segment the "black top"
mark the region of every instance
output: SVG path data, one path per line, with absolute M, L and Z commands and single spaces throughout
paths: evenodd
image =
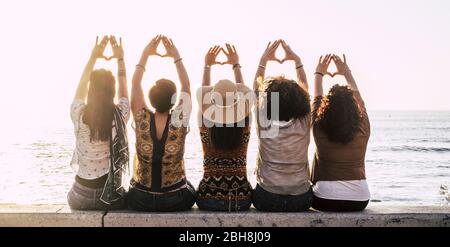
M 168 127 L 170 119 L 170 114 L 168 115 L 165 127 L 160 141 L 157 137 L 157 133 L 155 121 L 155 117 L 154 113 L 151 113 L 150 126 L 150 134 L 153 141 L 153 145 L 152 168 L 152 191 L 159 191 L 161 188 L 161 173 L 162 159 L 164 154 L 165 146 L 168 134 Z
M 77 174 L 75 177 L 75 181 L 81 185 L 92 189 L 96 189 L 103 188 L 106 182 L 108 177 L 108 173 L 96 179 L 84 179 L 80 177 Z

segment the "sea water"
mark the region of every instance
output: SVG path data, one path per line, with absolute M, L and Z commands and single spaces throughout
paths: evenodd
M 371 135 L 366 156 L 366 174 L 374 204 L 429 205 L 448 205 L 447 199 L 448 193 L 444 186 L 450 186 L 450 112 L 400 111 L 369 111 L 371 126 Z M 69 190 L 75 175 L 69 166 L 75 143 L 73 128 L 69 119 L 65 124 L 49 126 L 34 124 L 3 130 L 0 141 L 0 203 L 35 204 L 41 203 L 55 204 L 66 203 L 66 195 Z M 198 129 L 192 125 L 186 141 L 185 164 L 188 179 L 197 186 L 202 177 L 202 152 Z M 248 163 L 247 172 L 249 180 L 254 187 L 256 181 L 254 173 L 257 150 L 257 140 L 253 127 L 248 153 Z M 134 132 L 129 122 L 129 131 L 130 151 L 134 156 Z M 313 137 L 309 149 L 309 161 L 313 158 L 314 148 Z

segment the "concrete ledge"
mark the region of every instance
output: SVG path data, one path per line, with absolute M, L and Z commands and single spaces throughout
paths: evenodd
M 73 211 L 66 205 L 26 205 L 4 204 L 0 204 L 0 227 L 10 226 L 13 227 L 58 227 L 62 226 L 73 227 L 102 227 L 103 216 L 107 213 L 100 211 L 91 211 L 87 212 L 83 211 Z
M 414 227 L 423 226 L 439 226 L 441 227 L 450 226 L 450 207 L 401 207 L 373 206 L 362 212 L 352 213 L 328 213 L 313 211 L 302 213 L 267 213 L 251 210 L 247 212 L 232 213 L 212 212 L 206 212 L 195 209 L 191 211 L 183 213 L 154 213 L 128 212 L 108 212 L 104 218 L 104 226 L 147 226 L 170 227 L 182 226 L 197 227 L 279 227 L 318 227 L 322 226 L 331 227 L 369 227 L 402 226 Z
M 247 212 L 232 213 L 218 212 L 207 212 L 196 209 L 187 212 L 171 213 L 149 213 L 129 211 L 113 211 L 107 212 L 97 211 L 93 212 L 77 211 L 71 211 L 66 205 L 39 205 L 23 206 L 8 204 L 10 205 L 0 205 L 0 226 L 81 226 L 130 227 L 134 226 L 165 227 L 231 227 L 240 226 L 271 227 L 275 226 L 282 227 L 296 226 L 301 227 L 335 227 L 339 226 L 348 227 L 395 227 L 399 226 L 414 227 L 425 226 L 450 227 L 450 206 L 416 207 L 396 206 L 371 206 L 363 212 L 351 213 L 328 213 L 313 211 L 302 213 L 269 213 L 259 212 L 253 209 Z

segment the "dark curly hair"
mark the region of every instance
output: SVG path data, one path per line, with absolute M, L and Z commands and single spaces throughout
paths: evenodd
M 318 125 L 320 129 L 324 131 L 327 136 L 329 141 L 333 142 L 346 144 L 352 141 L 358 132 L 361 122 L 361 112 L 351 89 L 347 86 L 342 86 L 335 84 L 330 90 L 327 96 L 323 97 L 319 109 L 317 110 L 314 124 Z
M 307 115 L 311 111 L 310 102 L 310 98 L 308 92 L 299 85 L 296 81 L 287 79 L 282 76 L 267 79 L 264 83 L 266 86 L 265 90 L 267 97 L 267 115 L 268 119 L 271 119 L 271 92 L 279 92 L 279 120 L 284 121 L 288 121 L 292 119 L 300 119 Z
M 175 93 L 176 95 L 176 85 L 171 80 L 165 79 L 161 79 L 155 82 L 155 84 L 151 88 L 149 92 L 149 97 L 151 105 L 155 108 L 156 111 L 161 113 L 169 111 L 173 106 L 172 98 Z

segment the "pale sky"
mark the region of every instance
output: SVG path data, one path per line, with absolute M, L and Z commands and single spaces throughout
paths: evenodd
M 49 124 L 69 123 L 69 107 L 74 95 L 81 73 L 93 46 L 96 35 L 113 34 L 123 38 L 129 86 L 135 66 L 143 49 L 153 36 L 162 33 L 172 38 L 182 55 L 191 80 L 192 91 L 200 85 L 205 52 L 213 45 L 228 42 L 235 44 L 240 56 L 242 68 L 247 85 L 251 85 L 259 59 L 268 41 L 284 38 L 303 60 L 313 95 L 313 76 L 319 55 L 326 53 L 346 53 L 349 65 L 353 72 L 369 110 L 450 110 L 450 78 L 447 74 L 450 70 L 450 1 L 359 1 L 355 0 L 327 1 L 300 1 L 296 0 L 258 1 L 101 1 L 0 1 L 0 67 L 3 92 L 0 102 L 7 118 L 2 117 L 2 126 L 6 120 L 11 124 L 23 123 L 30 119 L 34 122 Z M 178 81 L 172 60 L 153 57 L 149 61 L 143 85 L 146 91 L 157 78 L 164 77 Z M 294 66 L 287 63 L 282 65 L 270 64 L 266 75 L 284 74 L 294 79 Z M 234 79 L 230 66 L 213 67 L 213 81 L 223 78 Z M 334 83 L 342 82 L 343 78 L 326 78 L 325 89 Z M 102 62 L 97 67 L 115 68 L 115 62 Z

